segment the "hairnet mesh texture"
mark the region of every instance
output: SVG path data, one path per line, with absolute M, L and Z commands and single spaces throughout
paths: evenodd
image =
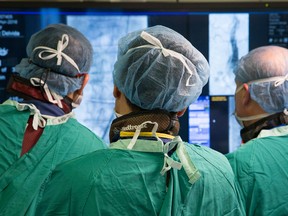
M 155 26 L 140 31 L 132 32 L 119 40 L 118 58 L 114 66 L 113 76 L 115 85 L 119 88 L 132 103 L 144 109 L 152 110 L 153 109 L 164 109 L 170 111 L 179 111 L 185 108 L 195 101 L 201 93 L 203 86 L 207 83 L 209 75 L 209 66 L 207 61 L 201 53 L 186 39 L 181 35 L 173 30 L 163 26 Z M 162 44 L 164 48 L 158 47 L 145 47 L 145 45 L 152 45 L 139 35 L 144 31 L 157 38 Z M 171 55 L 165 56 L 165 49 L 171 50 L 181 55 L 182 60 Z M 184 61 L 187 66 L 182 63 Z M 193 73 L 191 74 L 188 69 Z

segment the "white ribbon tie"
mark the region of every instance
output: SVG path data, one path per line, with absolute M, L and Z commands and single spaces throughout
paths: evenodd
M 62 57 L 66 59 L 69 63 L 77 69 L 78 73 L 80 73 L 79 69 L 77 65 L 74 61 L 73 59 L 63 52 L 63 51 L 68 45 L 69 41 L 69 37 L 67 34 L 63 34 L 61 40 L 59 40 L 57 46 L 57 50 L 54 49 L 49 47 L 43 46 L 39 46 L 35 48 L 34 48 L 33 52 L 34 51 L 38 49 L 43 49 L 40 53 L 39 51 L 38 57 L 44 60 L 48 60 L 53 58 L 56 57 L 57 59 L 57 65 L 61 65 L 62 61 Z M 47 56 L 42 56 L 45 54 Z
M 275 81 L 274 86 L 276 87 L 282 84 L 286 81 L 288 81 L 288 74 L 284 76 Z
M 60 108 L 64 108 L 63 107 L 61 100 L 63 99 L 63 97 L 50 90 L 47 84 L 42 80 L 38 78 L 34 77 L 33 77 L 29 79 L 31 80 L 30 81 L 33 86 L 43 86 L 45 92 L 49 102 L 54 103 L 52 104 L 57 104 Z
M 171 56 L 176 58 L 181 61 L 184 66 L 187 70 L 190 75 L 189 76 L 186 82 L 186 86 L 193 86 L 196 84 L 190 84 L 189 82 L 192 76 L 193 76 L 193 72 L 190 69 L 185 60 L 188 59 L 186 60 L 191 61 L 181 54 L 172 50 L 163 47 L 163 46 L 160 40 L 159 39 L 144 31 L 142 31 L 140 35 L 141 37 L 152 45 L 143 45 L 138 47 L 132 48 L 127 51 L 127 53 L 133 50 L 141 48 L 152 48 L 150 49 L 156 48 L 161 49 L 162 54 L 166 57 Z

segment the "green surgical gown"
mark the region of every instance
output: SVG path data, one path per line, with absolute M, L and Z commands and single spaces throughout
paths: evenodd
M 83 215 L 123 216 L 127 215 L 138 216 L 152 216 L 157 215 L 168 216 L 185 215 L 206 216 L 242 215 L 238 194 L 234 186 L 234 176 L 231 168 L 225 156 L 209 148 L 183 143 L 189 158 L 198 170 L 200 174 L 200 178 L 191 184 L 183 167 L 179 170 L 173 168 L 164 175 L 159 174 L 163 167 L 164 155 L 159 149 L 157 145 L 160 141 L 137 140 L 135 147 L 131 150 L 125 148 L 131 139 L 123 139 L 111 144 L 109 149 L 96 151 L 63 164 L 56 168 L 40 199 L 37 209 L 37 215 L 72 215 L 76 216 Z M 171 159 L 180 162 L 176 152 L 171 155 Z
M 236 151 L 227 155 L 228 158 L 236 177 L 239 190 L 244 207 L 248 216 L 288 216 L 288 149 L 288 125 L 270 130 L 262 130 L 258 138 L 251 140 L 243 145 Z
M 103 149 L 106 145 L 96 135 L 76 121 L 74 118 L 68 118 L 66 122 L 53 125 L 48 123 L 45 128 L 42 135 L 34 147 L 27 153 L 21 157 L 20 156 L 26 124 L 30 114 L 29 108 L 19 112 L 14 105 L 0 105 L 0 195 L 0 216 L 13 216 L 32 215 L 35 210 L 36 198 L 43 182 L 51 173 L 52 169 L 59 163 L 99 149 Z M 52 122 L 57 118 L 51 117 Z

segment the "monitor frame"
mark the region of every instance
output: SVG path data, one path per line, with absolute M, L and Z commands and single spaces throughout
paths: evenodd
M 273 2 L 269 3 L 259 2 L 225 2 L 185 3 L 141 2 L 97 2 L 87 1 L 81 2 L 67 1 L 63 2 L 53 1 L 27 1 L 19 3 L 19 1 L 1 1 L 0 8 L 0 13 L 8 14 L 12 12 L 32 13 L 38 13 L 41 8 L 52 8 L 60 9 L 62 12 L 73 13 L 77 14 L 77 12 L 85 13 L 87 14 L 96 12 L 99 13 L 115 15 L 128 14 L 134 14 L 141 15 L 154 14 L 175 15 L 182 14 L 187 15 L 191 14 L 224 13 L 257 13 L 280 12 L 288 12 L 288 4 L 284 2 Z M 189 134 L 187 126 L 189 120 L 188 111 L 179 119 L 181 127 L 180 134 L 183 140 L 189 140 Z M 229 146 L 222 146 L 210 146 L 213 148 L 223 153 L 227 153 Z M 183 130 L 187 131 L 181 133 Z

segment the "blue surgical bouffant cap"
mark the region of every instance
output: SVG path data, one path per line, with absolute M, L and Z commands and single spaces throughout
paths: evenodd
M 242 83 L 247 83 L 249 86 L 249 91 L 252 99 L 258 103 L 267 113 L 275 113 L 285 111 L 288 107 L 288 61 L 288 49 L 278 46 L 274 46 L 264 46 L 254 49 L 240 59 L 234 71 L 235 77 L 235 81 Z
M 91 44 L 84 35 L 74 28 L 64 24 L 52 24 L 32 35 L 26 48 L 28 58 L 24 58 L 16 67 L 16 72 L 18 72 L 21 77 L 28 79 L 36 77 L 44 80 L 50 89 L 62 96 L 65 96 L 69 93 L 73 92 L 78 89 L 80 89 L 83 82 L 83 77 L 77 76 L 89 71 L 92 63 L 93 51 Z
M 203 55 L 186 39 L 181 35 L 173 30 L 159 25 L 142 30 L 133 32 L 125 36 L 119 40 L 118 51 L 118 57 L 114 67 L 113 77 L 114 83 L 123 94 L 135 105 L 143 109 L 151 110 L 154 109 L 163 109 L 172 112 L 180 111 L 188 106 L 192 103 L 197 100 L 202 91 L 203 86 L 207 83 L 209 76 L 209 66 L 207 61 Z

